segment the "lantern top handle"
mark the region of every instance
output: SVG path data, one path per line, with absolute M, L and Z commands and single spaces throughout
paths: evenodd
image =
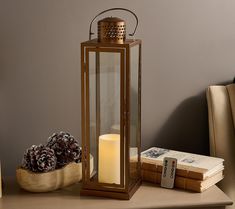
M 96 18 L 101 15 L 109 11 L 117 10 L 121 10 L 126 11 L 130 13 L 135 17 L 136 21 L 136 23 L 133 33 L 130 33 L 129 36 L 134 36 L 135 33 L 138 25 L 138 18 L 136 14 L 130 10 L 125 8 L 112 8 L 105 10 L 96 15 L 92 20 L 90 24 L 89 33 L 89 40 L 91 40 L 91 36 L 95 34 L 91 31 L 92 29 L 92 25 Z

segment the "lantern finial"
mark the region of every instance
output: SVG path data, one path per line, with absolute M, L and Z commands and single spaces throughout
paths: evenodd
M 122 43 L 125 41 L 126 37 L 126 28 L 125 21 L 119 18 L 110 16 L 99 21 L 98 22 L 98 40 L 99 42 L 110 43 Z M 133 33 L 130 33 L 129 36 L 134 36 L 135 33 L 138 25 L 138 18 L 135 13 L 130 10 L 123 8 L 112 8 L 101 12 L 95 16 L 92 20 L 90 24 L 89 33 L 89 40 L 91 40 L 91 36 L 95 34 L 92 31 L 92 25 L 95 19 L 102 14 L 109 11 L 118 10 L 122 10 L 130 12 L 135 18 L 136 20 L 136 24 Z
M 115 17 L 108 17 L 98 21 L 98 40 L 99 42 L 114 43 L 122 43 L 125 41 L 126 35 L 126 28 L 125 21 L 119 18 Z

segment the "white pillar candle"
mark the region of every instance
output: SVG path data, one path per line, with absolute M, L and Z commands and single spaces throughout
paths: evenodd
M 98 181 L 101 183 L 111 183 L 120 184 L 120 135 L 118 134 L 107 134 L 105 135 L 101 135 L 99 138 L 99 150 L 98 175 Z

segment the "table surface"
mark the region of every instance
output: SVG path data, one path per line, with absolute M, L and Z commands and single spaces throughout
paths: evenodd
M 3 196 L 0 200 L 0 209 L 63 209 L 67 208 L 80 209 L 114 209 L 120 208 L 124 209 L 141 208 L 141 209 L 148 208 L 189 208 L 193 207 L 204 208 L 213 208 L 215 207 L 222 208 L 227 205 L 231 205 L 232 201 L 216 186 L 213 186 L 202 193 L 196 193 L 182 190 L 168 189 L 161 188 L 154 184 L 143 183 L 142 185 L 130 200 L 117 200 L 104 198 L 79 196 L 79 194 L 81 187 L 80 183 L 63 189 L 48 193 L 29 193 L 19 188 L 14 178 L 7 178 L 5 181 L 5 188 L 3 192 Z

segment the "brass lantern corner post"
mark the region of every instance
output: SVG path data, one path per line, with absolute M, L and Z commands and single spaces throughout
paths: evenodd
M 134 15 L 136 21 L 136 25 L 133 33 L 128 35 L 133 36 L 136 30 L 138 23 L 138 18 L 132 11 L 122 8 L 113 8 L 104 11 L 95 16 L 90 24 L 89 39 L 88 41 L 81 43 L 81 76 L 82 106 L 82 162 L 83 181 L 81 195 L 91 195 L 108 197 L 120 199 L 130 199 L 141 183 L 141 170 L 140 157 L 141 135 L 141 40 L 137 39 L 126 39 L 126 25 L 124 20 L 116 17 L 108 17 L 98 21 L 98 39 L 91 39 L 92 33 L 92 24 L 98 16 L 108 11 L 117 10 L 122 10 L 127 11 Z

